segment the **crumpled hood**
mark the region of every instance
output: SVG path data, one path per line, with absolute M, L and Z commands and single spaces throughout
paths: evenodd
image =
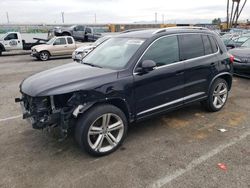
M 243 48 L 236 48 L 228 51 L 229 53 L 237 57 L 250 57 L 250 48 L 246 48 L 242 47 Z
M 48 49 L 48 47 L 51 45 L 44 44 L 40 44 L 42 45 L 37 45 L 32 47 L 31 50 L 37 50 L 35 51 L 39 52 L 43 50 Z
M 100 81 L 104 83 L 103 84 L 117 80 L 117 71 L 108 69 L 93 67 L 85 65 L 78 63 L 70 63 L 68 64 L 35 74 L 27 78 L 22 82 L 20 86 L 21 92 L 33 97 L 44 96 L 59 95 L 57 94 L 69 93 L 74 91 L 91 89 L 102 84 Z

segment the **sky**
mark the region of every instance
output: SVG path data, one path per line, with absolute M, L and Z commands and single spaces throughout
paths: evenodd
M 0 24 L 7 23 L 7 19 L 6 12 L 8 12 L 10 23 L 43 23 L 58 24 L 62 22 L 61 12 L 64 12 L 65 23 L 95 23 L 95 14 L 96 16 L 96 23 L 116 23 L 153 22 L 155 19 L 155 13 L 157 13 L 157 22 L 161 24 L 164 20 L 164 23 L 210 23 L 213 18 L 220 18 L 225 21 L 226 13 L 226 0 L 190 0 L 192 1 L 184 0 L 138 0 L 0 0 Z M 250 2 L 248 1 L 242 13 L 241 20 L 250 19 Z

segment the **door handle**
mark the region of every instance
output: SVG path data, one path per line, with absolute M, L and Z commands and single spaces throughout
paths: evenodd
M 183 75 L 184 73 L 184 71 L 177 71 L 176 74 L 176 76 Z
M 215 63 L 211 63 L 210 66 L 215 66 Z

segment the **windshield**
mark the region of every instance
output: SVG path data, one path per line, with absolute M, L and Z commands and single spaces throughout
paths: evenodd
M 53 44 L 54 40 L 57 38 L 55 37 L 54 37 L 50 39 L 46 44 L 50 45 Z
M 242 47 L 245 47 L 250 48 L 250 39 L 248 39 L 244 44 L 243 42 Z
M 120 69 L 124 68 L 127 64 L 129 60 L 135 53 L 144 41 L 144 40 L 140 39 L 124 38 L 111 38 L 105 42 L 98 47 L 83 59 L 83 63 L 89 64 L 94 66 L 113 69 Z

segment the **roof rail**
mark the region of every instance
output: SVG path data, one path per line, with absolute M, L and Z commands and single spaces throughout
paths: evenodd
M 145 30 L 149 29 L 153 29 L 151 28 L 138 28 L 134 29 L 129 29 L 121 32 L 121 34 L 126 33 L 132 32 Z
M 209 30 L 209 29 L 204 27 L 200 27 L 186 26 L 182 26 L 178 27 L 179 26 L 175 27 L 171 27 L 163 28 L 159 29 L 154 32 L 153 33 L 153 34 L 157 34 L 160 33 L 165 32 L 172 29 L 190 29 L 205 30 Z

